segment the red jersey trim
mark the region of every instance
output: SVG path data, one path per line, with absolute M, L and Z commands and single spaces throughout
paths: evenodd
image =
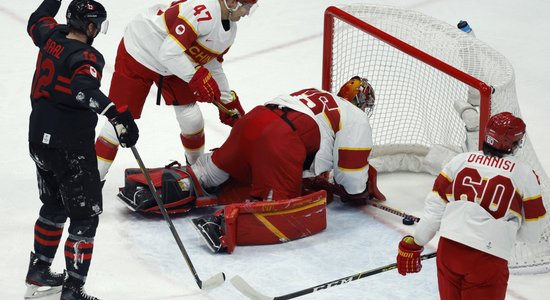
M 368 158 L 370 154 L 371 148 L 338 148 L 338 165 L 339 169 L 346 170 L 360 170 L 366 168 L 368 165 Z
M 535 221 L 539 219 L 544 217 L 546 215 L 546 211 L 543 204 L 542 197 L 539 195 L 537 196 L 523 199 L 524 212 L 526 221 Z
M 178 6 L 173 6 L 166 10 L 164 14 L 164 20 L 167 34 L 177 43 L 178 43 L 183 50 L 187 50 L 197 38 L 198 32 L 194 27 L 188 20 L 183 17 L 179 15 L 180 5 L 176 5 Z

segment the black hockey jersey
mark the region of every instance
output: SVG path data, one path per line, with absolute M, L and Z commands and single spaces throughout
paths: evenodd
M 95 129 L 97 122 L 97 114 L 103 114 L 113 103 L 99 90 L 104 62 L 104 58 L 95 48 L 83 42 L 66 37 L 70 29 L 65 25 L 58 25 L 54 17 L 59 9 L 60 1 L 46 0 L 30 17 L 27 29 L 35 45 L 40 48 L 30 96 L 32 108 L 29 129 L 29 141 L 48 145 L 52 147 L 61 147 L 69 149 L 93 148 L 95 139 Z

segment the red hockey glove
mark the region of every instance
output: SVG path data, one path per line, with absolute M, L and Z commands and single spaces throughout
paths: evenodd
M 333 185 L 329 181 L 329 172 L 327 171 L 315 177 L 310 177 L 302 178 L 302 195 L 309 194 L 318 191 L 323 190 L 327 191 L 327 203 L 331 203 L 333 200 Z
M 139 130 L 131 114 L 126 105 L 117 109 L 113 104 L 108 110 L 105 114 L 109 121 L 113 125 L 118 139 L 121 146 L 126 148 L 134 146 L 136 144 L 139 137 Z
M 221 102 L 215 102 L 219 110 L 219 117 L 221 122 L 232 127 L 237 121 L 240 118 L 245 114 L 244 110 L 241 105 L 239 99 L 237 95 L 234 91 L 231 91 L 231 95 L 233 99 L 231 102 L 225 104 Z
M 221 93 L 219 89 L 218 85 L 214 79 L 211 74 L 207 69 L 203 67 L 198 67 L 194 75 L 188 84 L 190 89 L 194 93 L 197 98 L 197 101 L 210 103 L 216 100 L 220 99 Z
M 398 248 L 397 263 L 398 272 L 404 276 L 409 273 L 416 273 L 420 271 L 422 267 L 421 262 L 420 256 L 422 251 L 423 251 L 424 247 L 416 244 L 413 237 L 408 235 L 403 238 L 399 244 Z

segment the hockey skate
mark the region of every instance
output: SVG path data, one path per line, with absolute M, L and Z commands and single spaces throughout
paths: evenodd
M 27 286 L 27 290 L 24 296 L 24 299 L 34 299 L 56 294 L 61 292 L 62 286 L 64 279 L 64 274 L 56 273 L 52 273 L 49 266 L 40 261 L 34 252 L 30 252 L 30 259 L 29 268 L 27 273 L 25 282 Z
M 204 241 L 211 251 L 215 253 L 219 252 L 222 246 L 221 244 L 220 237 L 222 236 L 221 225 L 222 217 L 212 215 L 199 218 L 191 219 L 196 229 L 200 234 Z
M 101 300 L 97 298 L 87 294 L 84 289 L 84 285 L 81 281 L 75 280 L 68 278 L 63 285 L 63 287 L 60 299 L 63 300 Z

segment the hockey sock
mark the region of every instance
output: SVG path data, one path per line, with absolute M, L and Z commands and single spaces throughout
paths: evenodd
M 71 220 L 71 224 L 69 228 L 69 236 L 66 241 L 64 251 L 67 273 L 74 278 L 85 282 L 86 278 L 91 262 L 94 244 L 94 239 L 99 219 L 97 216 L 80 220 Z
M 118 144 L 113 142 L 102 136 L 99 136 L 97 140 L 95 145 L 97 158 L 98 162 L 98 167 L 100 175 L 100 179 L 104 180 L 106 175 L 116 156 L 118 149 Z
M 39 217 L 35 224 L 34 231 L 34 249 L 35 253 L 40 260 L 49 264 L 51 264 L 53 260 L 61 238 L 63 230 L 64 223 L 55 223 L 48 220 L 42 217 Z
M 78 279 L 85 282 L 87 274 L 89 269 L 92 256 L 93 248 L 93 239 L 73 236 L 72 235 L 66 240 L 65 247 L 65 258 L 67 271 L 70 276 Z
M 187 160 L 188 164 L 194 164 L 199 157 L 204 151 L 205 138 L 204 131 L 200 130 L 199 132 L 194 134 L 188 135 L 181 133 L 180 137 L 182 144 L 185 149 L 185 153 Z

